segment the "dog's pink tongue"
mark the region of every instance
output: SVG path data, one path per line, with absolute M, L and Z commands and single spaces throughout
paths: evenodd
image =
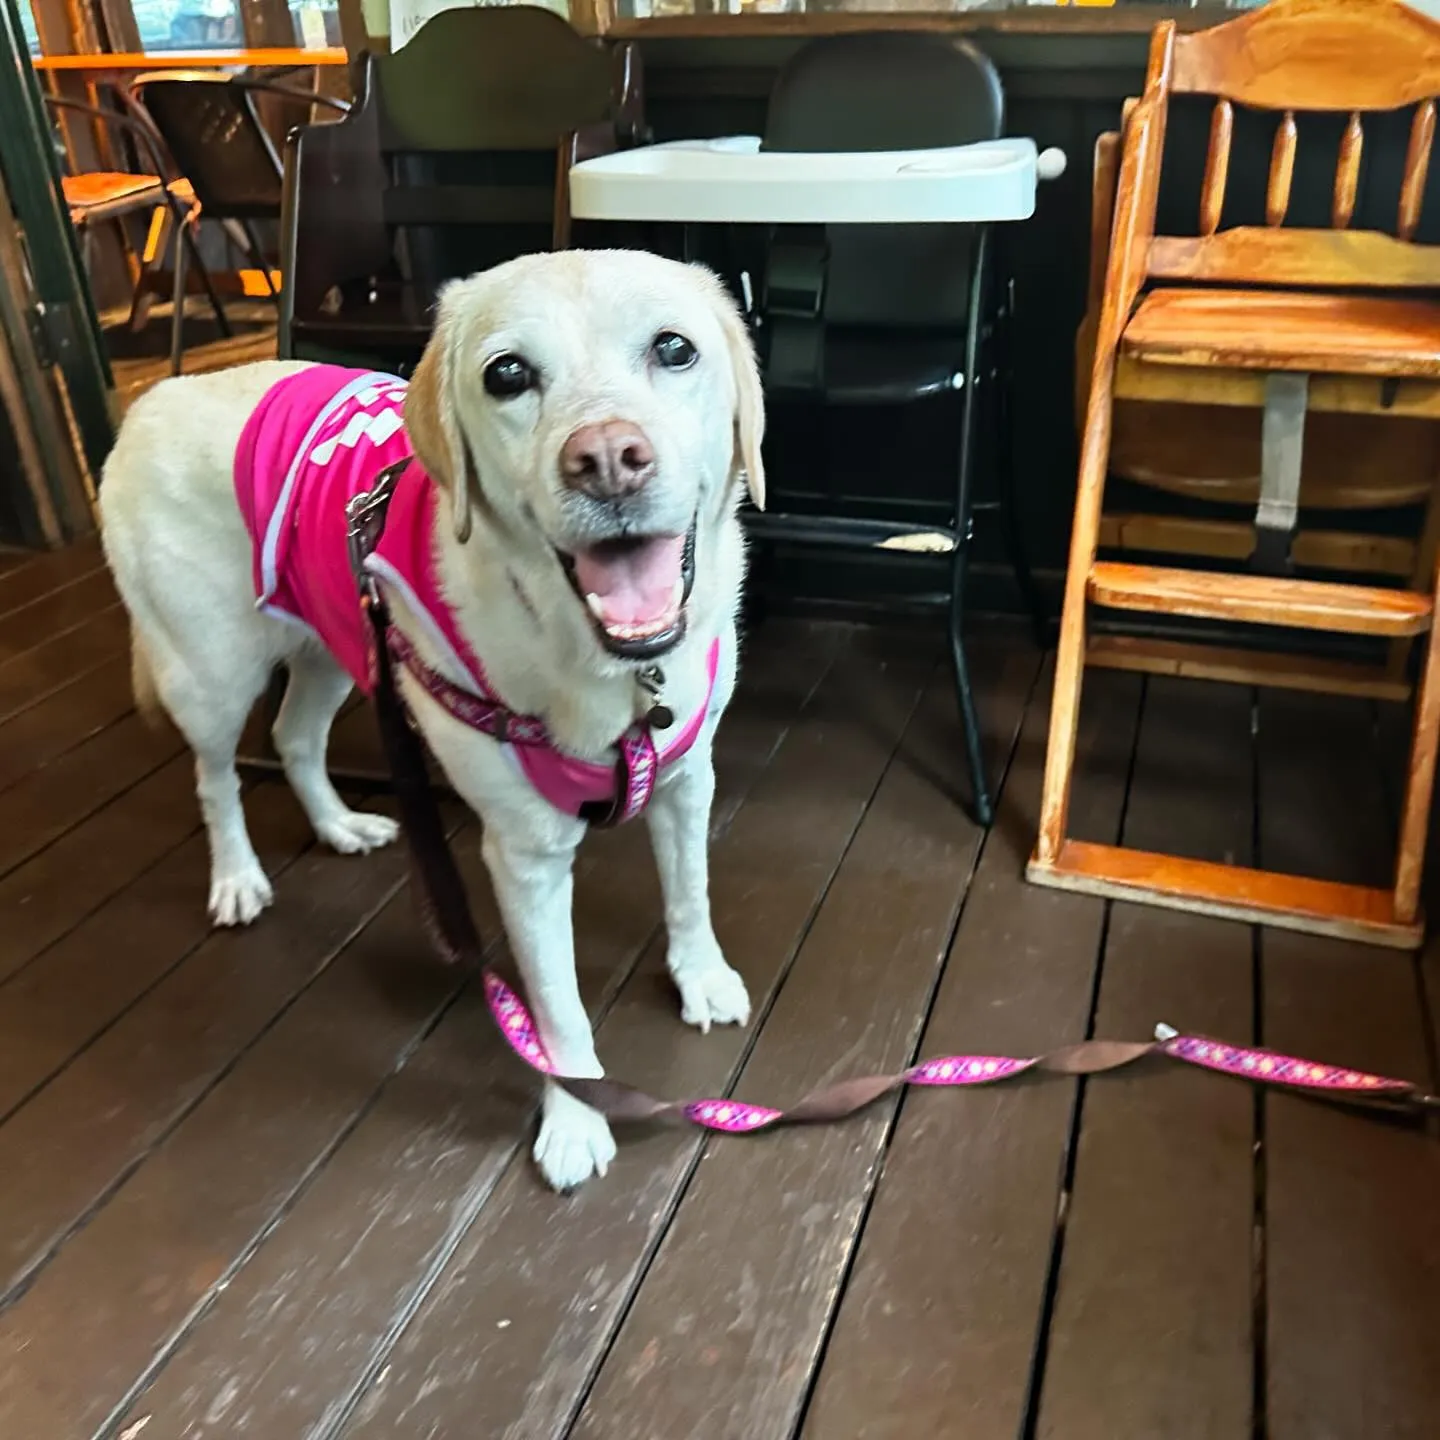
M 678 586 L 682 569 L 684 536 L 651 538 L 637 543 L 605 544 L 574 553 L 575 574 L 582 594 L 597 598 L 602 625 L 642 627 L 665 621 L 678 610 Z

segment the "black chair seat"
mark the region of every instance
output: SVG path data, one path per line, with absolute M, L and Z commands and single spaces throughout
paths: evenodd
M 824 341 L 823 396 L 830 403 L 855 406 L 901 404 L 956 391 L 963 387 L 965 334 L 926 334 L 909 331 L 827 330 Z M 772 387 L 777 397 L 802 393 L 777 385 Z

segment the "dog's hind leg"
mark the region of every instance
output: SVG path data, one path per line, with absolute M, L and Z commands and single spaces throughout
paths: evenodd
M 396 840 L 398 824 L 388 817 L 351 810 L 336 792 L 326 769 L 326 753 L 332 721 L 351 688 L 350 678 L 332 657 L 316 645 L 306 645 L 290 656 L 288 663 L 289 676 L 283 701 L 273 729 L 273 738 L 288 780 L 320 840 L 340 853 L 363 853 Z
M 211 860 L 210 915 L 217 925 L 249 924 L 268 906 L 274 894 L 247 833 L 235 760 L 238 743 L 250 711 L 267 682 L 270 666 L 263 654 L 247 656 L 230 651 L 186 658 L 150 637 L 145 644 L 145 657 L 158 697 L 194 751 L 197 793 L 208 836 Z

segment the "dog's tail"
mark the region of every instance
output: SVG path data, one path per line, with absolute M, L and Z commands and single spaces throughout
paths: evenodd
M 147 724 L 153 726 L 158 725 L 163 712 L 151 662 L 138 635 L 132 627 L 131 644 L 131 668 L 132 690 L 137 711 Z

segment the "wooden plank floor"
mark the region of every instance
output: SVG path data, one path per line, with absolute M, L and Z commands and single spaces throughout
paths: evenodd
M 277 351 L 276 306 L 266 299 L 230 300 L 225 308 L 235 333 L 227 338 L 221 337 L 204 299 L 191 296 L 186 309 L 186 342 L 183 365 L 184 374 L 204 373 L 254 361 L 274 359 Z M 131 334 L 120 312 L 107 317 L 105 335 L 114 374 L 116 399 L 123 414 L 149 388 L 170 374 L 169 348 L 171 307 L 162 301 L 153 308 L 148 325 L 138 334 Z
M 537 1088 L 494 1035 L 474 981 L 431 962 L 414 920 L 399 853 L 345 859 L 316 850 L 283 785 L 249 788 L 250 825 L 278 892 L 275 908 L 245 934 L 208 933 L 203 838 L 179 740 L 141 725 L 130 705 L 123 619 L 94 545 L 0 567 L 0 1436 L 42 1440 L 251 1436 L 263 1440 L 561 1440 L 1035 1440 L 1429 1440 L 1440 1416 L 1440 1140 L 1178 1068 L 889 1099 L 846 1124 L 737 1140 L 666 1128 L 624 1131 L 610 1176 L 565 1200 L 544 1191 L 528 1163 Z M 725 1093 L 784 1105 L 818 1083 L 956 1049 L 1028 1052 L 1097 1034 L 1141 1039 L 1158 1020 L 1434 1082 L 1436 950 L 1412 957 L 1030 888 L 1021 877 L 1038 807 L 1050 670 L 1016 628 L 979 627 L 971 647 L 999 818 L 988 834 L 971 824 L 948 670 L 930 633 L 775 618 L 747 641 L 741 692 L 721 732 L 712 883 L 717 932 L 756 1001 L 753 1025 L 700 1036 L 680 1026 L 665 978 L 659 895 L 642 827 L 593 837 L 576 874 L 581 983 L 611 1072 L 663 1094 Z M 1388 866 L 1397 726 L 1365 705 L 1099 672 L 1086 689 L 1073 826 L 1087 837 L 1367 881 Z M 495 960 L 508 963 L 470 817 L 450 818 Z M 334 744 L 347 763 L 378 763 L 367 711 L 344 714 Z

